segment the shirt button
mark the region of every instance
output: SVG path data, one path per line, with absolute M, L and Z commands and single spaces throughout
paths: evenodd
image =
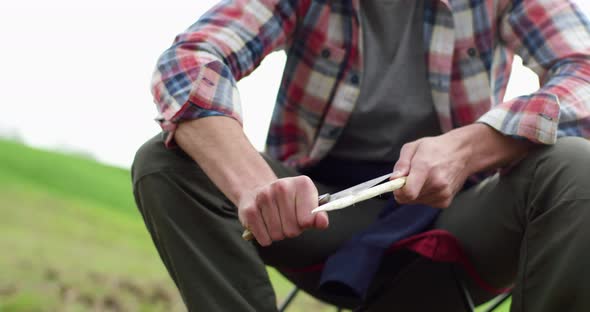
M 353 84 L 357 85 L 359 83 L 359 79 L 358 75 L 354 74 L 353 74 L 350 79 L 350 82 Z
M 324 58 L 329 58 L 331 54 L 329 49 L 325 48 L 327 49 L 323 49 L 321 52 L 321 56 Z
M 477 51 L 476 49 L 472 47 L 471 49 L 470 47 L 467 51 L 467 52 L 470 57 L 474 57 L 477 56 Z

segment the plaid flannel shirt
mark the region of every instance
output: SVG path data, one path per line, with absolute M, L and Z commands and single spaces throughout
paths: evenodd
M 288 56 L 267 139 L 266 153 L 290 165 L 304 167 L 317 161 L 327 154 L 337 139 L 357 102 L 363 70 L 361 27 L 359 20 L 359 0 L 225 0 L 203 15 L 195 24 L 177 37 L 173 45 L 160 57 L 153 79 L 153 92 L 160 115 L 158 119 L 163 129 L 169 132 L 168 143 L 172 139 L 176 124 L 184 120 L 216 115 L 229 116 L 241 122 L 241 107 L 236 81 L 252 72 L 267 54 L 276 50 L 285 50 Z M 424 24 L 424 50 L 433 101 L 443 132 L 476 122 L 485 123 L 506 135 L 524 138 L 536 143 L 553 144 L 559 136 L 590 136 L 590 23 L 570 0 L 428 0 L 425 5 Z M 542 86 L 537 92 L 508 101 L 503 101 L 515 52 L 539 77 Z

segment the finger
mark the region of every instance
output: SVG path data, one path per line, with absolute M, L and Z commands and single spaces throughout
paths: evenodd
M 245 222 L 243 222 L 244 226 L 251 231 L 258 243 L 262 246 L 266 246 L 271 245 L 272 241 L 268 233 L 260 212 L 257 207 L 251 207 L 245 209 Z
M 325 211 L 321 211 L 321 212 L 315 214 L 314 221 L 314 227 L 318 229 L 327 229 L 329 225 L 329 220 L 328 215 Z
M 269 237 L 274 241 L 282 240 L 284 238 L 278 208 L 275 201 L 273 192 L 269 189 L 258 194 L 256 200 L 256 204 L 260 211 Z
M 420 202 L 419 203 L 435 208 L 448 208 L 448 207 L 452 201 L 450 197 L 445 194 L 438 192 L 440 193 L 435 193 L 422 197 L 418 200 Z
M 451 204 L 452 203 L 457 192 L 457 189 L 453 188 L 453 186 L 447 184 L 446 186 L 442 188 L 438 188 L 438 198 L 433 198 L 431 203 L 432 207 L 439 208 L 448 208 Z
M 405 186 L 393 192 L 397 202 L 404 204 L 416 201 L 422 191 L 424 184 L 427 179 L 428 171 L 424 166 L 418 164 L 412 166 L 406 180 Z
M 408 200 L 403 204 L 426 204 L 425 200 L 431 200 L 440 196 L 437 191 L 427 191 L 425 186 L 424 186 L 421 193 L 420 193 L 416 199 L 412 200 Z
M 298 236 L 302 231 L 297 221 L 294 198 L 295 198 L 295 192 L 294 185 L 288 180 L 280 180 L 274 184 L 276 197 L 276 203 L 280 212 L 280 223 L 281 221 L 284 236 L 291 238 Z
M 283 231 L 280 219 L 280 213 L 275 203 L 274 202 L 271 204 L 260 206 L 262 218 L 265 224 L 266 230 L 272 241 L 279 241 L 284 239 Z
M 403 145 L 398 160 L 394 166 L 394 170 L 390 179 L 395 179 L 400 177 L 407 176 L 410 170 L 411 162 L 414 156 L 419 145 L 418 140 L 413 142 L 409 143 Z
M 295 197 L 295 210 L 299 227 L 303 229 L 313 227 L 315 226 L 315 216 L 310 212 L 318 206 L 318 192 L 315 186 L 309 177 L 305 176 L 294 177 L 295 189 L 296 190 Z

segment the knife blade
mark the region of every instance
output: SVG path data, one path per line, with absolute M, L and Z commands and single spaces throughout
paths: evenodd
M 339 198 L 335 200 L 331 200 L 327 203 L 320 206 L 312 210 L 312 214 L 322 211 L 329 211 L 341 209 L 346 208 L 355 204 L 356 203 L 369 199 L 388 192 L 392 192 L 404 186 L 406 181 L 406 177 L 402 177 L 387 182 L 382 184 L 371 187 L 364 189 L 358 190 L 358 191 Z
M 372 187 L 382 182 L 391 177 L 392 173 L 389 173 L 382 176 L 366 181 L 333 194 L 330 194 L 329 199 L 320 204 L 325 204 L 339 199 L 362 191 Z

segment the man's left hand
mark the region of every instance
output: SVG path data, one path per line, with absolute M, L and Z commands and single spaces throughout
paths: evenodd
M 403 176 L 407 176 L 406 186 L 394 192 L 396 200 L 402 204 L 424 204 L 438 208 L 447 208 L 451 203 L 454 197 L 461 189 L 467 178 L 471 175 L 482 170 L 497 168 L 522 158 L 533 144 L 528 142 L 507 137 L 488 126 L 483 124 L 472 124 L 435 137 L 428 137 L 403 145 L 399 159 L 395 165 L 392 179 Z

